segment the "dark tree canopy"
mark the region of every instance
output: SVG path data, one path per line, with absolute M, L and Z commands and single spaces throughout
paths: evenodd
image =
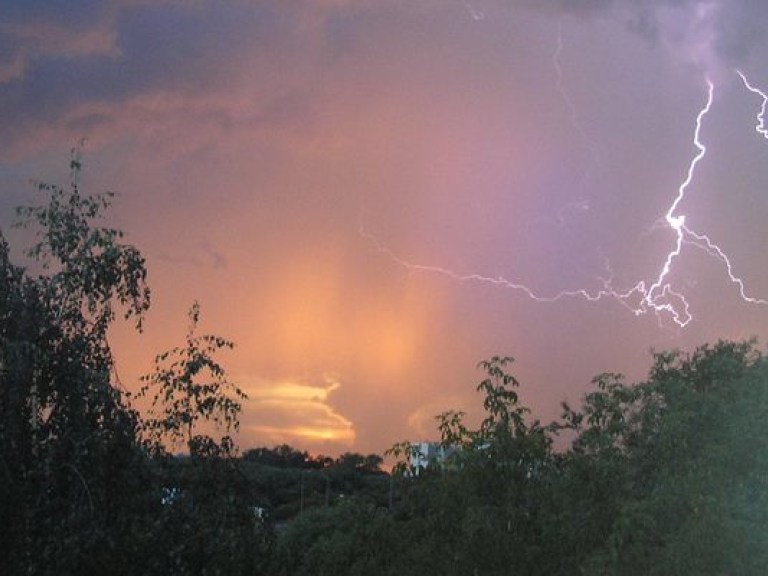
M 227 573 L 251 573 L 247 563 L 259 549 L 246 505 L 233 507 L 232 497 L 244 491 L 226 467 L 171 470 L 149 452 L 142 433 L 147 427 L 115 375 L 114 358 L 106 335 L 119 309 L 140 328 L 151 301 L 144 258 L 136 247 L 122 242 L 123 232 L 101 225 L 103 213 L 110 205 L 112 194 L 86 195 L 80 191 L 79 178 L 82 167 L 77 150 L 73 152 L 69 185 L 37 184 L 45 203 L 18 209 L 18 225 L 35 231 L 36 241 L 27 253 L 42 272 L 36 275 L 11 262 L 7 243 L 0 233 L 0 516 L 0 572 L 39 574 L 135 574 L 206 573 L 206 567 L 223 570 L 222 547 L 241 546 L 243 553 L 225 555 L 228 563 L 238 558 L 244 562 Z M 236 428 L 240 405 L 220 393 L 227 382 L 223 368 L 211 360 L 214 351 L 229 342 L 214 336 L 189 337 L 185 351 L 215 374 L 217 387 L 192 390 L 185 388 L 199 371 L 195 365 L 171 374 L 166 383 L 179 391 L 173 398 L 185 403 L 175 415 L 193 420 L 221 416 L 225 425 Z M 172 511 L 162 505 L 163 485 L 170 481 L 184 483 L 195 503 Z M 180 396 L 196 392 L 191 401 Z

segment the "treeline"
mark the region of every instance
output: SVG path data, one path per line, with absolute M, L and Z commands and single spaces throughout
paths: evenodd
M 358 453 L 345 452 L 336 458 L 323 455 L 311 455 L 306 451 L 300 451 L 286 444 L 282 444 L 273 448 L 263 447 L 249 449 L 244 452 L 242 457 L 243 461 L 266 466 L 307 470 L 318 470 L 340 468 L 372 473 L 380 472 L 383 458 L 376 454 L 363 455 Z
M 238 461 L 239 470 L 246 476 L 254 494 L 253 505 L 258 508 L 259 515 L 271 529 L 279 531 L 291 520 L 304 513 L 316 508 L 333 506 L 350 497 L 363 498 L 377 506 L 388 506 L 390 475 L 381 470 L 382 457 L 374 454 L 345 453 L 336 458 L 321 455 L 313 456 L 284 444 L 274 448 L 257 448 L 246 450 Z
M 629 386 L 619 374 L 600 374 L 578 409 L 564 404 L 561 420 L 545 426 L 529 418 L 528 410 L 518 402 L 515 379 L 505 370 L 510 359 L 496 358 L 482 364 L 489 376 L 479 384 L 487 417 L 477 429 L 466 428 L 461 413 L 449 412 L 437 417 L 443 444 L 455 448 L 442 466 L 436 462 L 417 475 L 410 474 L 408 454 L 415 448 L 404 442 L 392 450 L 402 456 L 394 506 L 390 511 L 360 499 L 300 517 L 277 539 L 273 554 L 278 575 L 376 574 L 591 575 L 756 575 L 765 573 L 768 559 L 768 364 L 753 342 L 720 342 L 688 354 L 669 352 L 655 354 L 648 380 Z M 567 450 L 554 450 L 553 443 L 558 435 L 570 440 Z
M 29 255 L 36 263 L 37 274 L 11 261 L 8 242 L 0 240 L 0 574 L 361 575 L 569 575 L 764 574 L 768 561 L 768 365 L 755 342 L 719 342 L 687 354 L 675 351 L 654 354 L 647 380 L 630 385 L 618 374 L 601 374 L 578 406 L 563 405 L 562 415 L 555 423 L 539 423 L 520 400 L 509 358 L 493 358 L 480 364 L 484 377 L 477 387 L 486 414 L 478 427 L 469 427 L 462 412 L 449 411 L 437 417 L 437 430 L 446 458 L 415 469 L 417 447 L 404 441 L 389 450 L 396 463 L 392 475 L 382 472 L 380 456 L 346 453 L 337 458 L 313 456 L 286 446 L 237 451 L 230 435 L 237 427 L 244 394 L 229 380 L 216 355 L 234 344 L 218 336 L 198 333 L 199 307 L 191 307 L 189 332 L 181 346 L 160 354 L 136 395 L 126 392 L 117 376 L 107 334 L 119 312 L 140 326 L 151 301 L 143 256 L 123 241 L 121 231 L 98 225 L 110 196 L 80 194 L 78 157 L 72 157 L 72 179 L 67 187 L 39 184 L 47 203 L 19 210 L 19 223 L 37 232 Z M 189 456 L 171 455 L 182 446 Z

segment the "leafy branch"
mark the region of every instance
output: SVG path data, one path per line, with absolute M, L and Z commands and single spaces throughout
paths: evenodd
M 141 378 L 143 384 L 136 397 L 142 398 L 154 391 L 149 415 L 144 424 L 150 443 L 159 448 L 165 439 L 173 445 L 185 444 L 192 454 L 229 455 L 233 450 L 233 444 L 229 435 L 224 435 L 218 442 L 205 434 L 197 434 L 199 423 L 208 422 L 226 433 L 239 430 L 239 417 L 246 394 L 227 377 L 225 369 L 215 358 L 219 351 L 234 349 L 234 343 L 217 335 L 197 335 L 200 313 L 199 303 L 195 302 L 189 312 L 190 325 L 187 333 L 185 346 L 171 349 L 156 356 L 154 372 Z

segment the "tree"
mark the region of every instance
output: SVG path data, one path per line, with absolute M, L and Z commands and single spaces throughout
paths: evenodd
M 407 574 L 412 572 L 392 569 L 400 563 L 396 557 L 397 552 L 402 549 L 400 545 L 401 538 L 392 518 L 383 508 L 379 508 L 364 498 L 352 497 L 333 507 L 315 509 L 301 516 L 286 527 L 276 547 L 272 563 L 272 571 L 275 576 L 335 576 L 345 574 L 368 575 L 375 576 L 381 574 Z
M 365 473 L 375 473 L 380 472 L 380 467 L 383 462 L 382 458 L 375 454 L 364 455 L 356 453 L 345 452 L 336 459 L 335 466 L 348 469 L 353 471 Z
M 273 466 L 283 468 L 296 468 L 301 469 L 308 468 L 323 467 L 318 463 L 314 462 L 306 451 L 299 451 L 286 444 L 282 444 L 272 449 L 265 447 L 253 448 L 245 451 L 242 458 L 245 461 L 267 466 Z
M 78 150 L 73 150 L 68 187 L 42 183 L 36 188 L 47 196 L 45 204 L 19 208 L 19 225 L 36 231 L 36 240 L 28 254 L 42 273 L 35 275 L 10 260 L 8 245 L 0 232 L 0 516 L 0 572 L 11 574 L 253 574 L 269 542 L 267 532 L 253 520 L 249 487 L 233 468 L 207 464 L 221 459 L 208 457 L 233 451 L 231 442 L 210 440 L 183 428 L 191 450 L 199 456 L 200 466 L 168 466 L 142 439 L 147 428 L 118 379 L 107 334 L 119 311 L 139 329 L 151 302 L 144 259 L 136 248 L 122 242 L 123 232 L 99 223 L 112 198 L 112 194 L 86 195 L 80 192 L 79 178 L 82 168 Z M 168 374 L 179 377 L 185 386 L 172 389 L 169 397 L 190 411 L 193 422 L 208 418 L 234 428 L 240 404 L 222 393 L 229 388 L 222 367 L 211 358 L 214 351 L 232 344 L 218 337 L 193 334 L 199 311 L 195 305 L 186 347 L 167 353 L 170 360 L 178 351 L 182 363 L 171 364 Z M 162 503 L 162 488 L 177 480 L 193 488 L 194 496 L 178 507 Z M 201 385 L 195 380 L 205 369 L 213 374 L 212 381 Z
M 230 341 L 212 334 L 196 335 L 200 312 L 199 304 L 195 302 L 189 312 L 190 324 L 186 338 L 186 346 L 174 348 L 158 355 L 155 360 L 155 371 L 141 378 L 144 384 L 138 395 L 143 398 L 154 388 L 150 416 L 145 423 L 150 442 L 158 448 L 166 439 L 174 445 L 184 442 L 192 455 L 232 455 L 234 446 L 231 437 L 227 434 L 216 440 L 205 434 L 198 433 L 198 423 L 209 422 L 226 433 L 240 429 L 238 416 L 242 408 L 241 401 L 247 398 L 244 392 L 227 378 L 224 368 L 215 358 L 215 354 L 222 349 L 232 349 L 235 345 Z
M 121 243 L 121 231 L 97 225 L 112 195 L 81 195 L 78 179 L 82 166 L 76 149 L 70 163 L 70 183 L 65 187 L 40 182 L 36 188 L 48 196 L 46 205 L 18 208 L 18 226 L 34 228 L 38 238 L 27 254 L 43 267 L 37 277 L 10 263 L 6 241 L 0 242 L 0 278 L 2 283 L 0 321 L 0 461 L 10 482 L 3 484 L 3 507 L 12 523 L 0 546 L 9 545 L 2 555 L 11 567 L 25 566 L 37 573 L 79 572 L 99 564 L 104 554 L 98 552 L 114 546 L 120 530 L 131 530 L 121 513 L 131 506 L 131 491 L 144 480 L 132 470 L 142 456 L 135 450 L 139 416 L 126 402 L 122 390 L 112 380 L 114 362 L 107 338 L 107 329 L 115 317 L 115 307 L 123 306 L 125 318 L 134 318 L 138 329 L 150 302 L 144 259 L 133 246 Z
M 403 483 L 403 497 L 396 507 L 397 513 L 407 517 L 406 526 L 399 528 L 406 533 L 414 532 L 413 541 L 429 542 L 414 555 L 436 572 L 448 574 L 506 574 L 512 572 L 535 574 L 542 563 L 542 548 L 540 540 L 540 514 L 552 465 L 550 431 L 527 417 L 529 410 L 519 402 L 517 379 L 507 370 L 513 358 L 494 357 L 477 365 L 486 374 L 476 388 L 483 396 L 484 418 L 475 430 L 465 423 L 463 412 L 451 410 L 436 417 L 443 447 L 452 451 L 449 467 L 433 467 Z M 394 446 L 390 453 L 401 458 L 398 469 L 407 471 L 415 446 L 403 442 Z
M 763 446 L 768 430 L 768 365 L 753 342 L 721 342 L 711 346 L 701 346 L 691 354 L 675 352 L 657 354 L 648 381 L 637 386 L 643 395 L 654 399 L 645 403 L 636 420 L 643 423 L 636 441 L 627 448 L 627 461 L 631 474 L 627 492 L 612 527 L 605 552 L 595 555 L 591 566 L 596 574 L 666 574 L 673 573 L 720 574 L 760 574 L 768 561 L 768 511 L 768 463 Z

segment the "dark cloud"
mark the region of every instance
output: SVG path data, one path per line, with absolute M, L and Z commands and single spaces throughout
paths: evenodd
M 765 44 L 768 21 L 768 2 L 730 1 L 722 3 L 723 15 L 719 22 L 719 36 L 717 42 L 718 52 L 730 63 L 737 65 L 746 60 L 753 50 Z
M 0 30 L 0 47 L 7 46 L 0 64 L 0 109 L 5 125 L 0 133 L 0 142 L 8 148 L 15 140 L 65 120 L 75 108 L 95 104 L 120 104 L 142 95 L 171 94 L 192 98 L 231 90 L 241 81 L 244 63 L 270 59 L 269 50 L 286 51 L 298 32 L 290 11 L 278 10 L 278 3 L 139 3 L 113 6 L 108 19 L 104 10 L 91 10 L 88 2 L 79 3 L 57 3 L 49 14 L 42 3 L 13 11 Z M 100 38 L 111 38 L 110 48 L 96 45 L 90 50 L 84 40 L 75 45 L 74 38 L 89 29 L 97 45 Z M 85 129 L 102 118 L 88 112 L 85 117 L 67 121 L 72 129 Z M 50 33 L 61 37 L 47 48 L 36 45 L 35 39 Z M 70 14 L 82 9 L 90 15 L 80 21 Z
M 280 45 L 280 35 L 288 33 L 283 23 L 284 16 L 270 7 L 274 4 L 262 3 L 252 6 L 237 4 L 202 3 L 189 7 L 185 5 L 147 5 L 125 12 L 118 21 L 118 46 L 120 50 L 124 88 L 137 89 L 176 87 L 188 91 L 207 91 L 213 88 L 226 89 L 225 81 L 231 74 L 231 64 L 249 60 L 254 52 L 265 51 L 271 46 Z M 199 81 L 204 77 L 206 82 Z
M 0 0 L 0 13 L 2 17 L 3 28 L 7 28 L 22 25 L 38 25 L 45 23 L 74 30 L 83 30 L 101 22 L 105 15 L 111 11 L 116 2 L 105 0 Z
M 768 2 L 748 0 L 541 0 L 511 0 L 511 6 L 547 12 L 555 16 L 571 16 L 584 17 L 607 16 L 619 18 L 631 30 L 652 44 L 658 44 L 666 35 L 677 36 L 681 31 L 665 29 L 670 24 L 664 20 L 664 12 L 677 11 L 685 22 L 678 23 L 682 28 L 687 24 L 695 24 L 698 14 L 710 10 L 714 12 L 712 48 L 725 64 L 733 66 L 747 59 L 752 50 L 765 42 L 768 19 Z
M 28 2 L 0 2 L 0 49 L 0 87 L 4 83 L 24 76 L 28 69 L 47 57 L 77 56 L 109 52 L 112 46 L 111 17 L 115 12 L 113 2 L 84 1 L 62 2 L 46 2 L 33 0 Z

